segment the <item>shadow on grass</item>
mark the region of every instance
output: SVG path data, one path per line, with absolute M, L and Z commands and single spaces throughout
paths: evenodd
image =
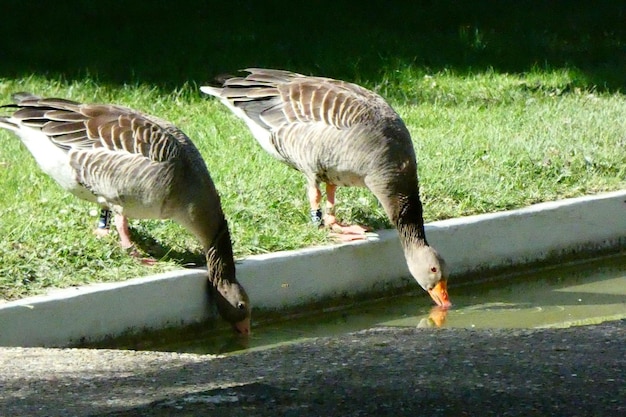
M 21 77 L 36 74 L 70 80 L 89 76 L 104 84 L 145 83 L 169 89 L 188 83 L 202 84 L 221 74 L 252 66 L 266 66 L 371 83 L 397 68 L 412 66 L 433 72 L 448 69 L 463 73 L 491 68 L 503 72 L 526 72 L 534 67 L 547 68 L 573 67 L 583 72 L 585 86 L 610 91 L 626 88 L 623 70 L 626 66 L 626 4 L 611 0 L 589 1 L 502 1 L 462 2 L 450 0 L 432 1 L 342 1 L 312 0 L 294 3 L 286 0 L 202 2 L 190 0 L 165 1 L 93 2 L 77 0 L 58 2 L 25 2 L 21 0 L 5 0 L 2 7 L 5 18 L 0 26 L 0 77 Z
M 205 267 L 207 262 L 204 254 L 190 251 L 179 251 L 170 246 L 159 241 L 150 236 L 131 229 L 131 235 L 134 245 L 143 253 L 155 259 L 163 261 L 172 261 L 184 268 L 198 268 Z

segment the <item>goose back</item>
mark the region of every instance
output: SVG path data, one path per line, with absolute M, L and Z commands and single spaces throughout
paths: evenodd
M 249 75 L 226 80 L 222 88 L 202 87 L 202 91 L 217 97 L 247 123 L 253 134 L 263 147 L 277 158 L 304 173 L 310 181 L 329 182 L 341 186 L 378 186 L 381 182 L 390 183 L 375 177 L 389 177 L 405 170 L 407 165 L 415 165 L 415 156 L 409 133 L 400 117 L 379 95 L 355 84 L 321 77 L 311 77 L 280 70 L 248 69 Z
M 11 116 L 0 119 L 1 124 L 15 132 L 33 155 L 41 168 L 64 188 L 85 200 L 96 201 L 102 205 L 134 218 L 168 218 L 173 216 L 182 200 L 186 200 L 185 189 L 206 189 L 209 194 L 214 194 L 215 190 L 201 155 L 185 134 L 170 123 L 125 107 L 110 105 L 84 104 L 62 99 L 43 99 L 30 95 L 16 95 L 16 103 L 3 108 L 14 110 Z

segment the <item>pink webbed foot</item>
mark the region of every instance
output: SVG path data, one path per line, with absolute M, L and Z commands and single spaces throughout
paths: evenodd
M 157 260 L 151 257 L 146 257 L 142 255 L 142 253 L 133 246 L 129 247 L 131 248 L 125 248 L 129 254 L 131 256 L 137 260 L 139 262 L 144 265 L 149 266 L 154 266 L 157 262 Z
M 334 239 L 343 242 L 348 242 L 367 239 L 366 233 L 371 229 L 358 225 L 347 225 L 339 223 L 334 215 L 326 215 L 324 218 L 324 225 L 331 230 L 330 236 Z
M 103 238 L 109 235 L 110 233 L 110 229 L 97 228 L 92 232 L 99 238 Z

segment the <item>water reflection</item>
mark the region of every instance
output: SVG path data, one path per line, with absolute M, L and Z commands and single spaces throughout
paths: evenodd
M 428 317 L 420 319 L 416 327 L 423 328 L 432 328 L 441 327 L 445 324 L 447 316 L 449 309 L 445 308 L 445 309 L 438 306 L 434 306 L 429 312 Z
M 287 343 L 306 338 L 337 335 L 378 326 L 402 326 L 426 328 L 517 328 L 566 326 L 626 318 L 626 254 L 620 256 L 605 258 L 591 262 L 505 276 L 496 281 L 479 285 L 450 288 L 455 304 L 452 309 L 447 310 L 432 306 L 430 299 L 421 290 L 409 295 L 372 301 L 333 311 L 312 311 L 304 317 L 264 323 L 254 323 L 252 336 L 248 338 L 233 335 L 230 331 L 218 332 L 206 330 L 204 334 L 193 333 L 184 338 L 178 337 L 174 340 L 150 342 L 142 339 L 142 349 L 203 353 L 222 353 L 264 348 L 281 343 Z

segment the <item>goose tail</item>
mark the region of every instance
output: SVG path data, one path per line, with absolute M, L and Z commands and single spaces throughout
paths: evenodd
M 20 103 L 27 101 L 39 100 L 40 97 L 28 92 L 18 92 L 11 95 L 14 104 L 9 104 L 0 106 L 0 111 L 4 113 L 8 111 L 8 109 L 13 109 L 9 112 L 13 113 L 16 109 L 20 107 Z M 18 123 L 13 122 L 11 116 L 7 115 L 0 115 L 0 127 L 12 131 L 17 132 L 21 129 Z
M 200 89 L 203 93 L 214 96 L 220 98 L 221 96 L 222 88 L 209 86 L 201 86 Z
M 11 121 L 10 118 L 6 117 L 0 116 L 0 128 L 1 128 L 16 132 L 19 131 L 19 126 Z
M 214 97 L 221 98 L 222 96 L 222 88 L 218 87 L 213 87 L 206 85 L 199 88 L 201 89 L 199 90 L 206 94 L 210 95 Z
M 13 101 L 18 104 L 24 101 L 39 100 L 42 98 L 29 92 L 16 92 L 18 93 L 13 93 L 11 96 Z

